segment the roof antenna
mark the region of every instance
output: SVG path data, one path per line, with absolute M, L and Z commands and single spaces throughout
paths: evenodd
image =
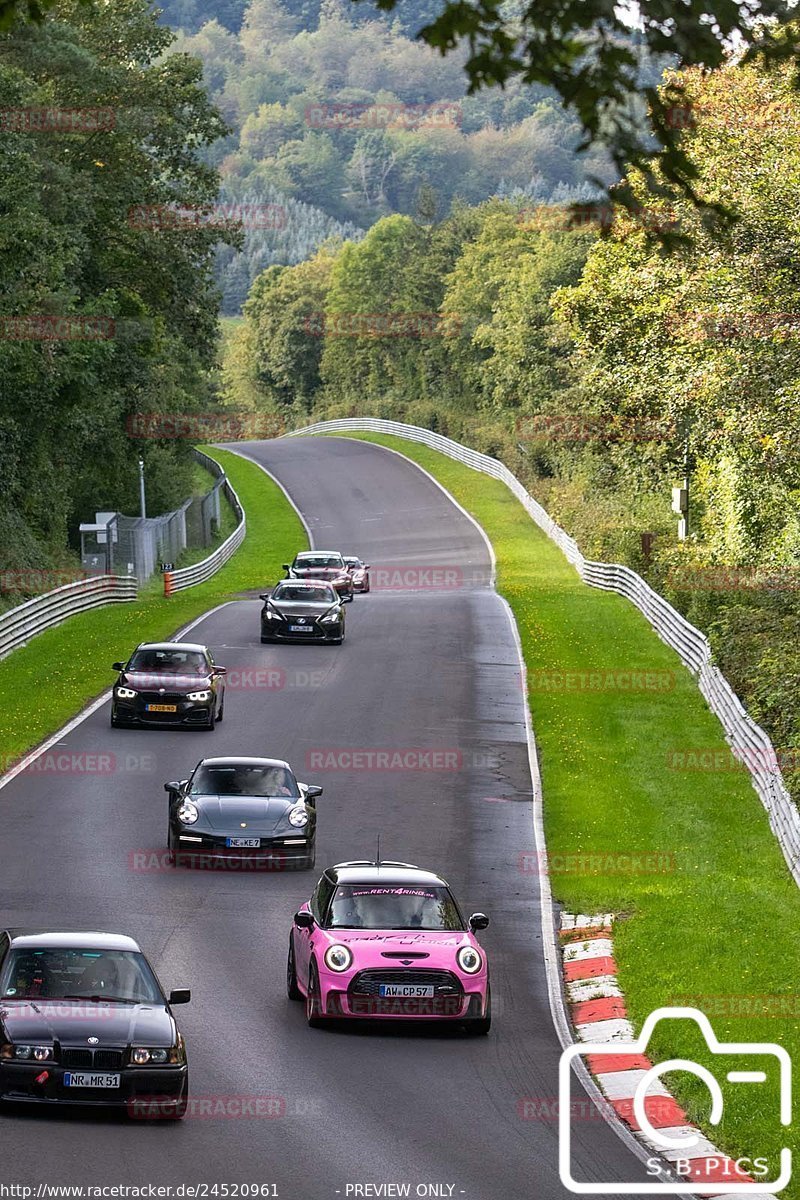
M 380 867 L 381 863 L 380 838 L 379 833 L 377 836 L 377 847 L 376 862 L 376 866 Z

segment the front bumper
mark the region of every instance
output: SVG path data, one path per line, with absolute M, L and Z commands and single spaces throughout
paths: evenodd
M 323 1014 L 332 1017 L 367 1019 L 465 1021 L 485 1017 L 488 989 L 487 976 L 468 977 L 446 970 L 430 970 L 417 976 L 423 983 L 433 986 L 433 997 L 383 997 L 379 994 L 381 982 L 404 982 L 400 973 L 373 968 L 345 972 L 343 978 L 325 970 L 319 974 Z
M 68 1069 L 56 1063 L 26 1063 L 4 1062 L 0 1067 L 0 1099 L 9 1102 L 78 1105 L 82 1106 L 128 1108 L 134 1116 L 135 1100 L 151 1098 L 179 1102 L 186 1097 L 188 1086 L 188 1069 L 187 1065 L 164 1067 L 123 1068 L 120 1072 L 120 1087 L 111 1089 L 82 1089 L 64 1086 L 63 1078 Z M 35 1082 L 45 1072 L 48 1078 L 42 1083 Z
M 226 842 L 228 837 L 241 836 L 241 830 L 232 831 L 228 834 L 193 833 L 192 828 L 173 827 L 173 834 L 176 859 L 179 865 L 211 870 L 225 870 L 246 872 L 257 870 L 289 870 L 303 865 L 314 852 L 314 834 L 305 838 L 303 842 L 295 839 L 288 846 L 284 838 L 261 838 L 261 846 L 257 848 L 227 847 Z
M 272 621 L 261 623 L 261 639 L 275 642 L 322 643 L 338 642 L 343 637 L 344 623 L 340 622 L 336 624 L 324 626 L 316 622 L 309 626 L 311 633 L 301 634 L 289 630 L 289 626 L 292 622 L 288 620 L 284 622 Z
M 119 724 L 138 726 L 168 727 L 183 726 L 205 726 L 209 724 L 215 704 L 214 697 L 209 701 L 202 702 L 190 701 L 178 696 L 150 696 L 143 694 L 132 700 L 122 700 L 114 696 L 112 700 L 112 718 Z M 147 704 L 155 704 L 175 707 L 176 712 L 147 711 Z

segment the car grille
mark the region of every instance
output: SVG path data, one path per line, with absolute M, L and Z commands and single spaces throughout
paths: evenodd
M 381 969 L 365 970 L 356 974 L 350 984 L 349 992 L 355 995 L 375 997 L 379 995 L 380 985 L 388 984 L 434 986 L 434 997 L 462 996 L 462 989 L 458 980 L 451 972 L 444 970 L 411 968 L 407 969 Z
M 177 704 L 186 700 L 186 693 L 173 693 L 147 692 L 143 691 L 139 693 L 139 697 L 143 703 L 164 704 Z M 198 690 L 204 690 L 198 687 Z
M 63 1048 L 61 1055 L 61 1061 L 62 1065 L 73 1069 L 84 1068 L 99 1070 L 119 1070 L 123 1067 L 124 1052 L 120 1050 L 94 1050 L 79 1048 Z

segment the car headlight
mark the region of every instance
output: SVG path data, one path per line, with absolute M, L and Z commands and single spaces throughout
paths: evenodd
M 338 607 L 330 610 L 320 619 L 320 624 L 335 624 L 339 622 L 340 618 L 340 612 Z
M 458 951 L 457 956 L 458 964 L 462 971 L 468 974 L 474 974 L 478 972 L 482 965 L 482 959 L 480 954 L 473 946 L 464 946 Z
M 202 702 L 210 700 L 212 694 L 210 690 L 202 690 L 194 692 L 188 694 L 186 698 L 190 701 L 198 702 Z
M 307 810 L 301 806 L 297 806 L 290 809 L 288 813 L 288 819 L 290 824 L 295 827 L 300 828 L 306 826 L 309 819 Z
M 17 1060 L 33 1060 L 39 1062 L 47 1061 L 52 1058 L 53 1054 L 52 1046 L 19 1044 L 14 1046 L 10 1045 L 4 1045 L 2 1049 L 2 1058 L 13 1058 Z
M 344 945 L 338 944 L 329 947 L 325 952 L 324 959 L 326 966 L 330 969 L 336 972 L 344 972 L 349 968 L 352 962 L 353 958 L 351 951 Z
M 131 1065 L 163 1065 L 183 1061 L 181 1055 L 183 1047 L 177 1046 L 170 1048 L 160 1047 L 156 1048 L 139 1046 L 132 1049 L 131 1054 Z
M 177 811 L 178 818 L 183 824 L 188 825 L 194 824 L 198 820 L 199 814 L 197 807 L 190 800 L 184 800 L 181 804 Z
M 136 697 L 137 693 L 136 691 L 130 688 L 122 686 L 117 686 L 115 692 L 118 699 L 132 699 Z
M 262 617 L 267 620 L 283 620 L 282 616 L 272 608 L 266 607 L 262 611 Z

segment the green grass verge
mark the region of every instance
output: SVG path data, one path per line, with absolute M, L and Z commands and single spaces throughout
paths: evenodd
M 205 447 L 206 451 L 224 467 L 247 513 L 247 534 L 244 544 L 211 580 L 164 599 L 161 577 L 151 580 L 134 603 L 114 604 L 79 615 L 42 634 L 0 662 L 0 762 L 4 768 L 58 728 L 114 681 L 110 663 L 125 658 L 139 641 L 169 637 L 180 627 L 214 606 L 241 593 L 267 586 L 283 575 L 281 564 L 307 545 L 305 529 L 281 490 L 260 468 L 233 453 Z
M 554 895 L 569 911 L 623 913 L 615 931 L 615 950 L 630 1015 L 637 1029 L 654 1008 L 682 1002 L 705 1010 L 721 1041 L 778 1042 L 792 1054 L 800 1048 L 800 999 L 794 981 L 800 935 L 800 895 L 787 870 L 761 804 L 744 771 L 673 769 L 671 751 L 717 749 L 727 763 L 723 731 L 676 655 L 660 641 L 639 611 L 623 598 L 588 587 L 502 484 L 417 444 L 386 435 L 354 435 L 401 451 L 434 475 L 485 529 L 497 554 L 498 588 L 515 613 L 529 674 L 529 700 L 541 763 L 545 825 Z M 689 1114 L 727 1152 L 776 1159 L 778 1148 L 796 1141 L 795 1128 L 781 1130 L 775 1071 L 767 1084 L 728 1085 L 688 1022 L 672 1022 L 657 1027 L 653 1061 L 682 1056 L 706 1064 L 722 1080 L 727 1102 L 722 1126 L 708 1127 L 709 1098 L 704 1086 L 684 1073 L 667 1080 Z M 553 686 L 552 672 L 598 673 L 608 684 L 601 690 Z M 623 690 L 619 672 L 653 673 L 671 684 L 665 691 Z M 642 870 L 631 870 L 619 855 L 647 856 Z M 767 1005 L 785 1006 L 781 1015 L 763 1015 Z M 608 856 L 599 870 L 586 855 Z M 800 1196 L 796 1182 L 783 1195 Z

